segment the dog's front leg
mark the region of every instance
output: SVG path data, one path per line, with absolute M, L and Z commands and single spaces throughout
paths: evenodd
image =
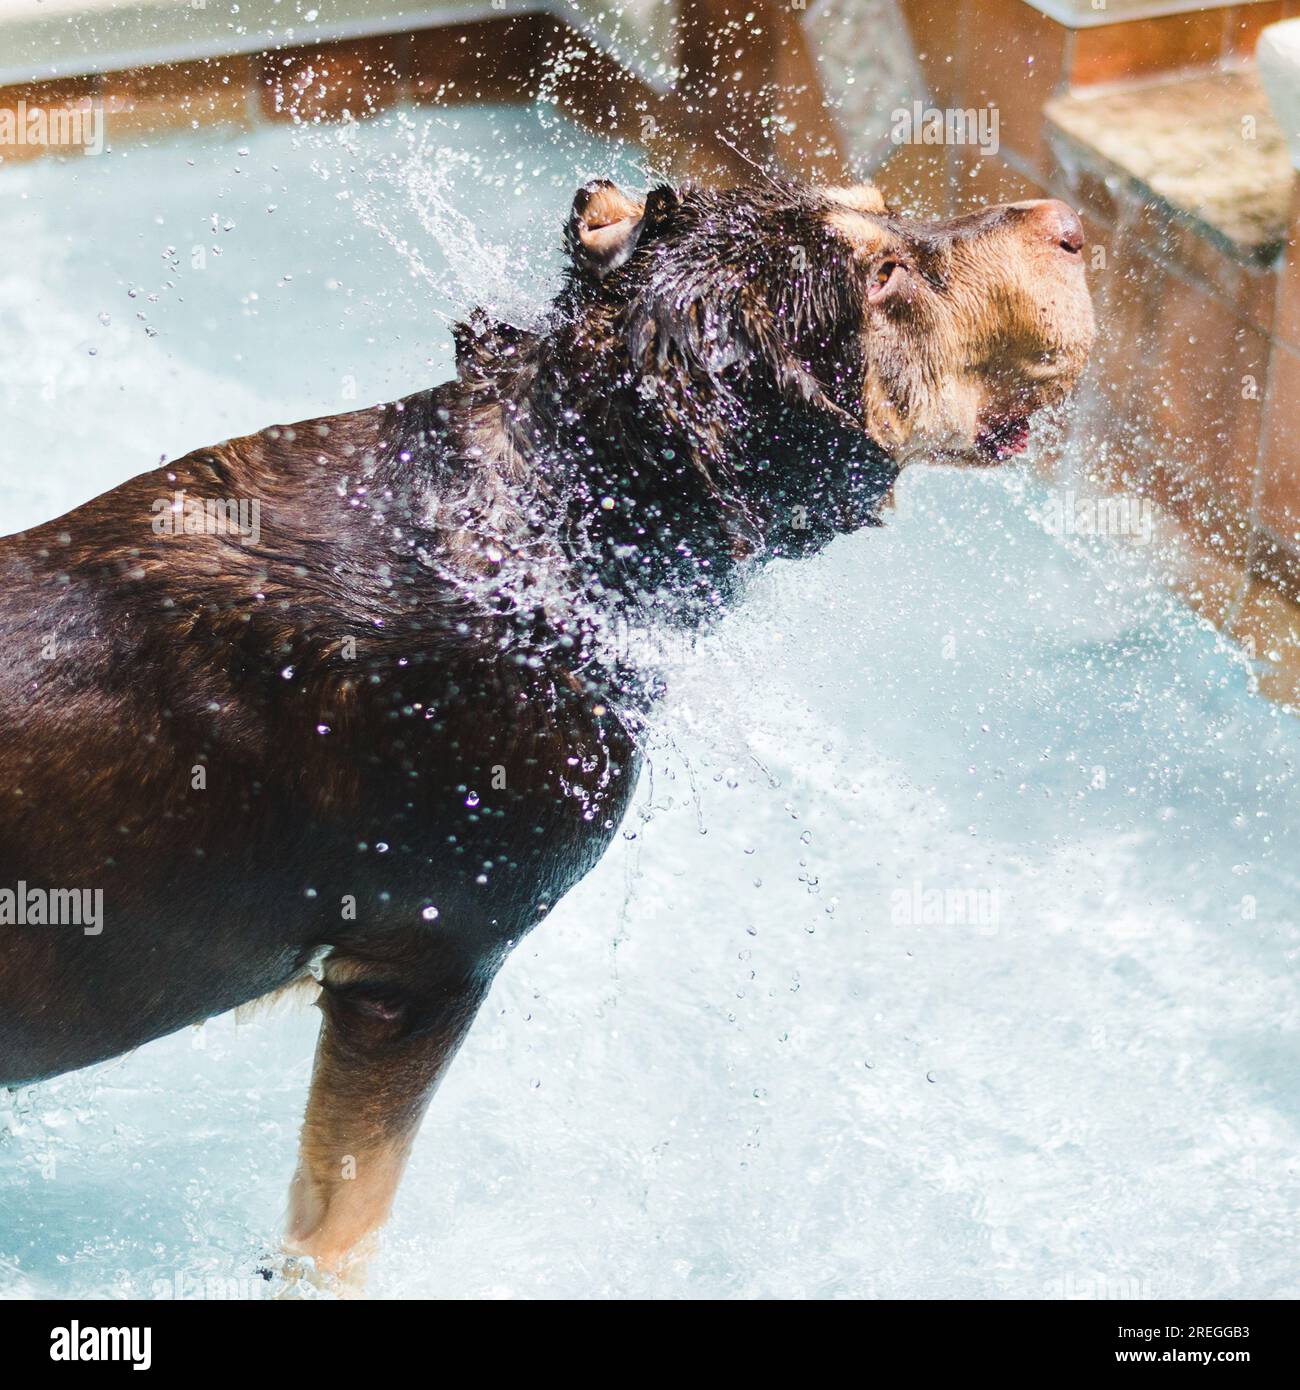
M 311 1256 L 321 1270 L 359 1280 L 367 1239 L 386 1219 L 422 1115 L 436 1086 L 467 1032 L 492 979 L 495 963 L 457 960 L 377 961 L 336 954 L 326 964 L 321 1004 L 324 1017 L 317 1048 L 297 1170 L 291 1188 L 287 1246 L 292 1253 Z

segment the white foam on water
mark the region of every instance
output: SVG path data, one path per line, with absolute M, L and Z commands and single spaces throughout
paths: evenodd
M 818 560 L 770 569 L 741 608 L 675 661 L 635 810 L 605 860 L 508 962 L 424 1126 L 371 1277 L 378 1295 L 1295 1296 L 1297 1065 L 1297 724 L 1253 693 L 1250 673 L 1218 638 L 1115 552 L 1055 539 L 1034 518 L 1042 499 L 1020 473 L 911 475 L 889 527 L 838 541 Z M 140 469 L 219 436 L 408 392 L 447 375 L 451 352 L 442 316 L 462 313 L 475 286 L 500 308 L 535 309 L 557 270 L 559 233 L 573 188 L 621 159 L 589 138 L 517 112 L 463 110 L 454 116 L 399 112 L 349 137 L 270 131 L 199 149 L 185 142 L 28 171 L 0 212 L 4 244 L 21 245 L 32 274 L 0 276 L 1 519 L 8 530 L 47 518 Z M 210 1289 L 261 1297 L 255 1270 L 279 1226 L 309 1071 L 316 1016 L 302 1010 L 211 1023 L 11 1099 L 0 1126 L 0 1294 L 94 1296 Z

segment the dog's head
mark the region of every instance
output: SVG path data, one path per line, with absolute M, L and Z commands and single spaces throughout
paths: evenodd
M 729 190 L 655 188 L 645 199 L 630 197 L 608 182 L 591 183 L 577 194 L 567 232 L 575 292 L 617 319 L 637 370 L 652 384 L 673 363 L 701 381 L 726 380 L 733 392 L 754 403 L 774 394 L 864 433 L 897 466 L 918 459 L 987 465 L 1023 449 L 1032 416 L 1066 398 L 1084 366 L 1095 330 L 1083 269 L 1083 232 L 1076 213 L 1054 200 L 1015 203 L 939 222 L 893 215 L 872 186 L 821 189 L 770 180 Z

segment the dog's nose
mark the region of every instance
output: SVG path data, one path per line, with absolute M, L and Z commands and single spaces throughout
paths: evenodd
M 1084 228 L 1078 215 L 1068 204 L 1056 199 L 1028 200 L 1010 206 L 1027 214 L 1026 223 L 1036 233 L 1048 241 L 1073 254 L 1079 254 L 1084 244 Z

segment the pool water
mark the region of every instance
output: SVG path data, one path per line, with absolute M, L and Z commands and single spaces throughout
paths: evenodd
M 1250 667 L 1127 555 L 1051 535 L 1040 519 L 1046 491 L 1021 472 L 911 472 L 889 527 L 839 540 L 818 560 L 770 569 L 742 608 L 676 663 L 633 814 L 606 859 L 508 963 L 425 1123 L 370 1280 L 376 1295 L 1142 1297 L 1300 1296 L 1293 1230 L 1299 1195 L 1299 724 L 1255 694 Z M 350 132 L 267 130 L 200 145 L 183 139 L 5 172 L 0 203 L 0 524 L 7 532 L 45 519 L 149 466 L 213 439 L 414 391 L 450 373 L 448 321 L 478 299 L 510 314 L 535 308 L 555 285 L 561 225 L 574 187 L 596 173 L 643 180 L 634 160 L 541 113 L 401 111 Z M 240 1022 L 229 1016 L 0 1103 L 0 1295 L 265 1297 L 254 1271 L 279 1226 L 309 1071 L 315 1013 L 283 1008 Z

